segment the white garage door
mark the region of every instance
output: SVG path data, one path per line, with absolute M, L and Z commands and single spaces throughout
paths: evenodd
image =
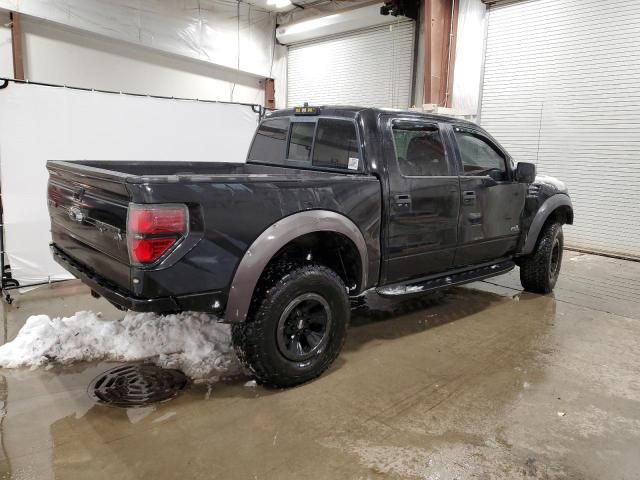
M 288 56 L 288 77 L 287 94 L 289 106 L 301 105 L 305 102 L 312 104 L 355 105 L 360 106 L 406 108 L 410 106 L 413 58 L 414 32 L 414 21 L 401 21 L 393 24 L 307 42 L 290 46 Z
M 565 229 L 566 244 L 587 250 L 640 258 L 640 34 L 640 2 L 588 0 L 529 0 L 490 7 L 481 114 L 481 123 L 520 161 L 536 162 L 540 173 L 558 177 L 567 182 L 574 202 L 575 225 Z

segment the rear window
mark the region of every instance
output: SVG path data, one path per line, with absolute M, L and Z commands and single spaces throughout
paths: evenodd
M 319 119 L 318 124 L 313 157 L 313 166 L 346 169 L 359 169 L 359 153 L 357 137 L 354 123 L 347 120 Z
M 248 158 L 249 161 L 254 160 L 269 163 L 275 163 L 282 164 L 286 153 L 286 144 L 289 125 L 289 118 L 277 118 L 263 121 L 257 131 Z
M 315 128 L 315 123 L 307 122 L 297 122 L 291 124 L 291 134 L 287 158 L 290 160 L 301 161 L 309 161 L 311 155 L 311 151 L 313 143 L 313 139 Z
M 263 121 L 258 129 L 248 157 L 248 161 L 285 165 L 290 161 L 299 166 L 306 164 L 311 167 L 338 169 L 361 170 L 361 162 L 355 123 L 350 120 L 325 118 L 313 119 L 306 121 L 291 121 L 287 118 L 281 117 Z

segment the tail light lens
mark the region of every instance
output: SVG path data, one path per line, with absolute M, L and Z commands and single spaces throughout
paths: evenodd
M 185 205 L 146 205 L 130 204 L 128 212 L 128 220 L 127 235 L 130 259 L 135 264 L 150 264 L 155 262 L 175 244 L 186 235 L 188 228 L 188 211 Z
M 174 238 L 156 238 L 152 239 L 134 239 L 132 243 L 131 252 L 132 259 L 138 263 L 152 263 L 163 255 L 177 240 Z
M 186 226 L 185 220 L 186 214 L 186 209 L 179 207 L 156 207 L 150 208 L 137 206 L 129 211 L 129 228 L 137 234 L 147 235 L 164 234 L 168 233 L 179 234 L 184 233 Z

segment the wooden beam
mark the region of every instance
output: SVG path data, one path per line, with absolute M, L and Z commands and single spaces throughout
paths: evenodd
M 23 57 L 23 38 L 20 13 L 16 12 L 10 12 L 11 27 L 12 45 L 13 59 L 14 79 L 25 80 Z
M 265 95 L 264 104 L 265 108 L 275 109 L 275 82 L 273 78 L 265 78 Z
M 448 52 L 449 56 L 447 67 L 446 87 L 444 95 L 444 107 L 451 107 L 452 103 L 453 84 L 455 71 L 456 48 L 457 42 L 458 20 L 460 0 L 453 0 L 451 23 L 451 27 L 449 32 L 450 38 L 449 48 Z
M 447 106 L 450 102 L 453 68 L 453 62 L 455 51 L 455 39 L 457 19 L 457 5 L 459 0 L 425 0 L 425 36 L 424 61 L 425 65 L 424 88 L 424 103 L 442 106 Z

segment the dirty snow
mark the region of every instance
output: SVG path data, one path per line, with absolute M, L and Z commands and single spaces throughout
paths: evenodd
M 46 315 L 30 316 L 14 340 L 0 347 L 0 368 L 45 367 L 53 363 L 66 365 L 82 361 L 134 361 L 147 360 L 162 367 L 179 369 L 194 380 L 215 380 L 220 377 L 240 374 L 242 370 L 231 345 L 230 325 L 218 323 L 214 317 L 201 313 L 184 313 L 162 316 L 156 314 L 128 312 L 122 319 L 111 321 L 103 320 L 100 315 L 86 310 L 69 317 L 50 318 Z

